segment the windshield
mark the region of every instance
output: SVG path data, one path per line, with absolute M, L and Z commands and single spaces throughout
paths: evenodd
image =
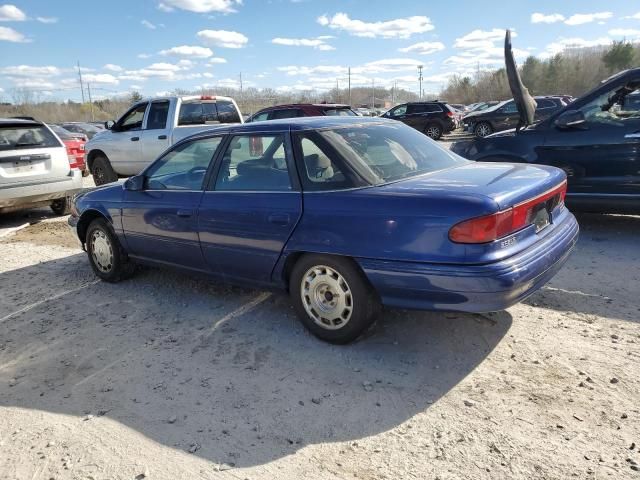
M 370 184 L 375 185 L 447 168 L 466 163 L 467 161 L 443 148 L 420 132 L 403 124 L 375 124 L 353 126 L 309 132 L 305 132 L 304 136 L 317 143 L 327 142 L 344 159 L 346 164 L 355 171 Z

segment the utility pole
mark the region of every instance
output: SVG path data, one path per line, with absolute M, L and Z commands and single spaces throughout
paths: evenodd
M 90 106 L 90 110 L 91 120 L 93 123 L 94 119 L 94 113 L 92 99 L 90 85 L 91 84 L 87 83 L 88 94 Z
M 79 62 L 78 60 L 77 64 L 79 79 L 81 91 L 82 104 L 83 103 L 84 105 L 85 101 L 84 92 L 83 83 L 80 66 Z
M 352 103 L 351 92 L 351 71 L 349 66 L 348 68 L 348 97 L 350 107 Z
M 339 80 L 340 79 L 336 78 L 336 96 L 337 102 L 335 103 L 340 103 L 340 97 L 339 84 Z
M 372 79 L 372 110 L 375 110 L 375 79 Z
M 423 74 L 422 76 L 423 65 L 419 65 L 418 67 L 418 71 L 419 75 L 418 74 L 419 86 L 419 98 L 422 99 L 422 88 Z

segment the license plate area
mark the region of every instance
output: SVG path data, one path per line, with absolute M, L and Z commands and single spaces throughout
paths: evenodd
M 44 161 L 32 160 L 27 161 L 14 161 L 8 169 L 8 173 L 14 174 L 23 173 L 41 172 L 45 170 L 45 166 Z

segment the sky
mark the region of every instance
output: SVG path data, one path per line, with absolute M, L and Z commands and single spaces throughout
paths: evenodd
M 93 99 L 127 94 L 135 90 L 148 97 L 177 89 L 196 90 L 239 85 L 242 76 L 243 87 L 270 87 L 281 91 L 341 88 L 347 88 L 349 66 L 352 86 L 393 86 L 419 92 L 418 66 L 423 64 L 423 91 L 438 92 L 452 74 L 466 74 L 503 65 L 502 44 L 506 27 L 512 29 L 514 52 L 521 63 L 530 54 L 544 59 L 567 48 L 610 44 L 614 40 L 640 40 L 640 1 L 636 0 L 562 0 L 508 0 L 439 2 L 396 0 L 110 0 L 100 1 L 0 0 L 0 101 L 12 101 L 17 90 L 30 90 L 37 99 L 79 100 L 81 96 L 76 63 L 80 63 L 86 90 L 90 84 Z

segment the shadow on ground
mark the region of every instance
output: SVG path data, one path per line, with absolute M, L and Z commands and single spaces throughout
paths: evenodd
M 78 254 L 57 261 L 48 262 L 0 274 L 0 288 L 4 297 L 0 305 L 0 405 L 75 415 L 107 416 L 164 445 L 183 450 L 197 450 L 194 454 L 213 462 L 247 466 L 260 465 L 291 454 L 308 444 L 356 440 L 390 430 L 424 411 L 477 367 L 504 337 L 512 322 L 507 312 L 486 316 L 387 311 L 375 330 L 358 343 L 343 347 L 324 344 L 309 335 L 299 324 L 286 297 L 210 283 L 175 273 L 151 269 L 140 271 L 133 279 L 119 284 L 95 283 L 84 255 Z M 52 301 L 46 299 L 65 291 L 70 292 Z
M 596 316 L 639 322 L 639 316 L 628 307 L 638 303 L 638 285 L 640 285 L 640 216 L 632 216 L 588 214 L 576 214 L 581 229 L 579 241 L 575 250 L 567 263 L 548 285 L 528 299 L 525 303 L 554 310 L 575 312 L 583 315 L 585 321 L 590 321 Z

